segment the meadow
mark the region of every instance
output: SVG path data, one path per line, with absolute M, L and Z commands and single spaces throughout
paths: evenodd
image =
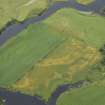
M 24 77 L 17 81 L 13 86 L 13 88 L 22 92 L 33 95 L 37 94 L 41 96 L 45 99 L 47 99 L 56 88 L 59 85 L 64 83 L 68 83 L 76 81 L 83 79 L 87 79 L 87 78 L 90 74 L 89 80 L 95 80 L 97 76 L 96 73 L 93 72 L 93 75 L 90 75 L 91 74 L 90 69 L 93 65 L 97 64 L 101 59 L 101 55 L 99 51 L 98 51 L 100 47 L 104 44 L 104 31 L 103 27 L 99 28 L 96 24 L 98 24 L 103 22 L 103 24 L 100 24 L 104 26 L 104 20 L 105 19 L 100 16 L 96 15 L 97 16 L 92 16 L 82 15 L 80 14 L 76 11 L 72 9 L 62 9 L 57 12 L 42 22 L 43 23 L 48 25 L 48 27 L 55 31 L 59 32 L 61 36 L 65 36 L 66 38 L 63 42 L 43 59 L 38 63 L 35 63 L 31 69 L 30 70 L 30 71 L 25 74 Z M 103 33 L 100 36 L 96 33 L 96 28 L 99 32 Z M 94 30 L 90 30 L 91 26 L 93 28 L 94 25 Z M 97 21 L 95 20 L 99 20 L 99 23 Z M 84 27 L 79 27 L 79 26 L 83 26 Z M 101 73 L 98 75 L 101 76 Z M 55 79 L 55 75 L 57 75 L 56 77 Z
M 45 99 L 47 100 L 50 96 L 52 92 L 56 89 L 56 87 L 62 84 L 67 83 L 74 82 L 79 80 L 82 78 L 77 78 L 77 76 L 81 74 L 78 73 L 81 72 L 85 72 L 90 67 L 96 63 L 100 59 L 100 55 L 95 48 L 90 47 L 85 45 L 81 42 L 71 37 L 68 38 L 64 41 L 56 48 L 43 59 L 39 62 L 34 64 L 30 70 L 30 71 L 26 73 L 24 77 L 16 82 L 17 83 L 12 86 L 14 88 L 12 89 L 18 90 L 25 93 L 32 95 L 33 95 L 37 94 L 41 96 Z M 86 79 L 85 77 L 84 75 L 84 79 Z M 78 75 L 76 76 L 74 75 Z
M 15 20 L 19 22 L 21 22 L 28 18 L 32 17 L 33 16 L 37 16 L 45 10 L 52 4 L 56 2 L 58 2 L 63 1 L 61 0 L 51 0 L 53 1 L 47 0 L 0 0 L 0 29 L 4 28 L 5 26 L 8 22 L 13 22 L 11 21 Z M 64 1 L 66 0 L 63 0 Z
M 95 1 L 96 0 L 75 0 L 79 3 L 85 5 L 87 5 Z
M 0 0 L 0 29 L 4 27 L 5 27 L 6 23 L 7 23 L 13 20 L 22 21 L 26 19 L 27 18 L 32 15 L 36 16 L 45 9 L 48 8 L 49 2 L 46 0 L 29 0 L 31 1 L 27 0 Z
M 88 44 L 89 45 L 98 49 L 105 43 L 105 39 L 104 35 L 105 31 L 104 29 L 105 23 L 105 18 L 98 15 L 99 14 L 89 15 L 85 15 L 80 13 L 76 10 L 72 9 L 70 9 L 64 8 L 66 9 L 62 9 L 58 11 L 50 17 L 43 22 L 47 24 L 50 26 L 55 30 L 57 30 L 66 34 L 64 35 L 68 35 L 67 34 L 71 35 L 76 38 L 76 39 L 81 40 Z
M 28 71 L 32 66 L 34 63 L 40 60 L 49 53 L 49 51 L 53 49 L 56 45 L 60 43 L 60 41 L 62 41 L 64 37 L 61 37 L 59 33 L 52 31 L 49 29 L 47 28 L 49 27 L 43 24 L 36 24 L 31 26 L 27 29 L 20 33 L 15 37 L 10 40 L 4 45 L 1 47 L 0 48 L 0 85 L 2 86 L 7 85 L 5 86 L 10 85 L 12 84 L 24 74 L 24 72 Z
M 67 105 L 104 105 L 105 95 L 105 90 L 104 92 L 105 88 L 105 87 L 101 86 L 93 85 L 93 84 L 89 86 L 86 86 L 85 88 L 85 86 L 79 89 L 76 89 L 75 91 L 75 89 L 71 91 L 69 91 L 63 94 L 59 99 L 57 103 L 57 105 L 65 105 L 67 102 Z
M 96 73 L 98 72 L 92 72 L 93 75 L 90 75 L 92 70 L 93 66 L 99 63 L 102 58 L 102 56 L 99 50 L 103 45 L 105 42 L 105 37 L 104 35 L 105 31 L 104 27 L 105 25 L 105 21 L 104 17 L 102 17 L 96 14 L 92 15 L 84 15 L 73 9 L 67 8 L 69 9 L 62 9 L 58 11 L 51 16 L 39 23 L 31 25 L 16 36 L 11 39 L 1 47 L 0 48 L 0 85 L 4 87 L 9 87 L 12 89 L 16 90 L 32 95 L 38 95 L 42 96 L 46 100 L 50 97 L 51 93 L 55 90 L 57 86 L 64 83 L 68 83 L 76 81 L 83 79 L 85 79 L 94 80 L 93 82 L 96 82 L 96 78 L 98 79 Z M 66 98 L 64 98 L 64 102 L 66 102 Z M 88 90 L 91 94 L 91 90 L 92 89 Z M 65 103 L 58 103 L 65 105 Z M 98 76 L 104 75 L 100 73 L 101 75 Z M 66 96 L 69 97 L 73 97 L 71 96 Z M 92 78 L 94 75 L 94 79 Z M 81 89 L 84 90 L 85 93 L 85 89 Z M 70 98 L 68 102 L 69 103 Z M 97 70 L 99 73 L 98 69 Z

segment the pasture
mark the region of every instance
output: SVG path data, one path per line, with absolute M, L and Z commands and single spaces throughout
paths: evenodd
M 0 49 L 0 85 L 4 87 L 5 87 L 9 86 L 12 90 L 13 89 L 32 95 L 38 95 L 43 96 L 43 98 L 47 100 L 50 96 L 52 92 L 56 89 L 57 86 L 64 83 L 68 83 L 80 80 L 81 78 L 86 79 L 88 74 L 87 70 L 88 70 L 93 66 L 98 63 L 101 59 L 101 55 L 99 51 L 99 48 L 104 44 L 105 40 L 105 35 L 104 37 L 105 29 L 104 30 L 105 23 L 105 19 L 102 17 L 98 15 L 81 15 L 80 13 L 73 9 L 61 9 L 48 18 L 37 24 L 30 25 L 29 27 L 10 40 L 3 46 Z M 65 97 L 63 102 L 67 101 Z M 95 75 L 93 76 L 97 76 L 94 71 L 93 73 Z M 83 73 L 86 75 L 79 75 Z M 92 77 L 93 75 L 90 75 L 90 79 Z M 91 94 L 91 92 L 93 90 L 89 90 Z M 60 103 L 60 105 L 64 105 L 62 104 Z
M 0 0 L 0 29 L 4 27 L 5 27 L 5 25 L 9 22 L 13 20 L 22 21 L 27 18 L 29 18 L 29 16 L 34 15 L 36 16 L 45 9 L 48 8 L 48 4 L 49 5 L 47 0 L 29 0 L 31 1 L 27 0 Z
M 95 1 L 96 0 L 75 0 L 79 3 L 85 5 L 87 5 Z
M 59 99 L 57 103 L 57 105 L 66 105 L 64 104 L 68 103 L 68 105 L 104 105 L 105 95 L 105 90 L 104 92 L 105 88 L 105 87 L 98 86 L 92 85 L 78 89 L 75 90 L 75 89 L 69 92 L 69 91 L 63 94 Z
M 60 43 L 64 38 L 65 37 L 61 37 L 59 33 L 52 31 L 46 25 L 42 24 L 35 24 L 37 25 L 32 25 L 27 28 L 27 29 L 20 33 L 15 37 L 14 37 L 10 40 L 4 45 L 1 47 L 0 48 L 0 85 L 3 86 L 11 85 L 18 79 L 26 72 L 32 67 L 32 65 L 39 61 L 48 54 L 51 50 L 55 48 L 56 45 Z

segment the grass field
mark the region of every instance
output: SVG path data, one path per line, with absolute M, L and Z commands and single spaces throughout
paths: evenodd
M 92 76 L 90 70 L 88 73 L 88 69 L 92 67 L 92 65 L 93 65 L 100 61 L 101 57 L 101 56 L 98 50 L 103 44 L 105 39 L 104 36 L 104 31 L 103 27 L 97 27 L 100 26 L 95 24 L 101 24 L 99 25 L 104 26 L 104 18 L 103 18 L 99 16 L 87 16 L 79 14 L 78 12 L 72 9 L 62 9 L 47 19 L 42 22 L 42 23 L 47 24 L 49 28 L 53 29 L 52 30 L 60 33 L 62 38 L 62 34 L 66 36 L 68 38 L 65 40 L 56 48 L 43 59 L 38 63 L 35 63 L 28 73 L 26 73 L 24 77 L 17 81 L 13 86 L 14 89 L 27 93 L 32 95 L 37 94 L 44 97 L 45 99 L 49 99 L 48 98 L 58 85 L 65 83 L 81 80 L 79 79 L 87 79 L 87 76 L 90 76 L 89 79 L 94 79 L 90 77 L 95 76 L 97 77 L 94 71 Z M 100 31 L 102 34 L 99 36 Z M 92 31 L 91 28 L 95 28 Z M 84 27 L 79 27 L 79 26 L 83 26 Z M 95 31 L 98 30 L 97 32 Z
M 52 3 L 58 2 L 67 1 L 69 0 L 52 0 Z
M 73 90 L 69 92 L 69 91 L 63 94 L 59 99 L 57 103 L 57 105 L 66 105 L 64 104 L 69 105 L 104 105 L 105 101 L 104 102 L 105 98 L 105 90 L 104 92 L 105 88 L 105 87 L 94 85 L 89 85 L 91 86 L 84 87 L 79 89 Z
M 69 34 L 73 36 L 74 37 L 78 38 L 79 40 L 83 40 L 83 41 L 91 46 L 98 48 L 99 48 L 104 44 L 105 40 L 104 34 L 105 32 L 104 28 L 105 24 L 105 18 L 97 15 L 95 16 L 88 15 L 87 17 L 87 15 L 83 15 L 79 14 L 76 10 L 70 9 L 62 9 L 60 10 L 50 17 L 44 21 L 44 22 L 50 26 L 53 26 L 51 27 L 55 30 L 61 31 L 59 32 L 64 32 L 65 34 Z
M 37 94 L 39 95 L 44 97 L 42 98 L 48 99 L 48 96 L 49 98 L 51 94 L 56 88 L 58 86 L 65 83 L 69 83 L 74 81 L 74 75 L 79 72 L 83 72 L 88 69 L 88 68 L 94 64 L 100 59 L 100 55 L 97 51 L 96 49 L 90 47 L 85 45 L 79 41 L 76 40 L 71 37 L 70 37 L 69 41 L 68 39 L 66 40 L 45 58 L 38 63 L 35 64 L 29 72 L 27 72 L 25 76 L 21 79 L 14 85 L 13 84 L 13 88 L 22 92 L 24 92 L 28 94 L 35 95 L 33 94 Z
M 45 9 L 48 8 L 48 4 L 49 5 L 47 0 L 29 0 L 31 1 L 27 0 L 0 0 L 0 30 L 3 26 L 4 27 L 5 24 L 15 19 L 19 21 L 23 21 L 25 19 L 29 17 L 27 16 L 36 15 L 36 16 Z
M 79 3 L 85 5 L 87 5 L 95 1 L 96 0 L 75 0 Z
M 51 16 L 45 20 L 40 23 L 33 25 L 31 25 L 26 29 L 15 37 L 8 41 L 5 45 L 0 48 L 0 85 L 5 87 L 9 86 L 13 89 L 18 90 L 25 93 L 33 95 L 38 95 L 43 96 L 44 99 L 48 99 L 48 98 L 58 85 L 65 83 L 68 83 L 80 80 L 81 78 L 86 79 L 88 75 L 90 80 L 94 79 L 91 77 L 97 78 L 96 72 L 92 72 L 93 75 L 90 75 L 92 70 L 92 67 L 99 62 L 100 62 L 102 56 L 101 55 L 99 51 L 99 48 L 104 44 L 105 40 L 105 35 L 104 37 L 105 30 L 104 28 L 105 24 L 105 20 L 103 17 L 96 15 L 93 16 L 89 15 L 81 15 L 80 13 L 73 9 L 61 9 Z
M 0 85 L 9 85 L 13 83 L 28 70 L 32 67 L 33 64 L 40 60 L 49 53 L 50 49 L 51 50 L 65 38 L 63 37 L 61 37 L 59 33 L 52 31 L 46 25 L 42 24 L 36 24 L 31 26 L 26 30 L 21 33 L 16 37 L 13 38 L 3 46 L 0 49 Z

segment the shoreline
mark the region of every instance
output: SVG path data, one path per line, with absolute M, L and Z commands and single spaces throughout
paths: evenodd
M 30 105 L 37 105 L 37 104 L 34 103 L 39 103 L 38 105 L 56 105 L 56 103 L 58 99 L 63 93 L 73 89 L 81 88 L 84 84 L 84 83 L 88 81 L 84 80 L 81 80 L 79 81 L 78 81 L 74 83 L 66 83 L 59 86 L 53 91 L 55 92 L 52 92 L 50 97 L 49 98 L 47 102 L 43 99 L 43 97 L 37 95 L 33 96 L 21 93 L 17 91 L 18 92 L 13 92 L 8 90 L 4 88 L 0 88 L 0 96 L 4 101 L 5 99 L 5 103 L 3 104 L 7 105 L 11 105 L 11 103 L 15 105 L 24 105 L 22 104 L 28 105 L 30 102 Z M 14 100 L 16 101 L 13 101 Z
M 99 7 L 95 7 L 99 0 L 96 0 L 96 2 L 90 4 L 85 6 L 86 5 L 82 5 L 73 0 L 69 0 L 67 1 L 57 2 L 55 3 L 47 9 L 46 9 L 43 11 L 37 16 L 31 17 L 27 19 L 23 20 L 25 21 L 20 22 L 16 20 L 13 20 L 7 23 L 6 26 L 3 27 L 0 31 L 0 46 L 1 46 L 7 42 L 5 41 L 7 41 L 14 36 L 15 36 L 20 32 L 22 31 L 26 28 L 31 24 L 34 24 L 39 22 L 42 21 L 50 16 L 60 9 L 63 8 L 73 8 L 79 11 L 84 12 L 95 12 L 99 14 L 100 15 L 104 16 L 95 10 L 98 10 L 95 8 L 100 8 L 100 5 Z M 103 3 L 99 4 L 102 5 L 102 4 Z

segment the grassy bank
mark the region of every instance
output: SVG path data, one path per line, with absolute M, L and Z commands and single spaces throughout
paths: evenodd
M 59 99 L 57 103 L 57 105 L 63 105 L 67 104 L 72 105 L 104 105 L 105 95 L 105 90 L 104 92 L 105 88 L 105 87 L 97 86 L 93 85 L 93 87 L 91 84 L 91 86 L 80 88 L 82 89 L 73 90 L 69 92 L 69 91 L 63 94 Z
M 95 1 L 96 0 L 75 0 L 79 3 L 85 5 L 87 5 Z
M 36 15 L 36 16 L 46 8 L 48 8 L 48 4 L 49 5 L 47 0 L 29 0 L 31 1 L 27 0 L 1 0 L 0 3 L 0 29 L 5 26 L 5 24 L 13 20 L 14 19 L 19 20 L 17 21 L 22 21 L 27 18 L 29 17 L 27 16 L 35 15 Z

